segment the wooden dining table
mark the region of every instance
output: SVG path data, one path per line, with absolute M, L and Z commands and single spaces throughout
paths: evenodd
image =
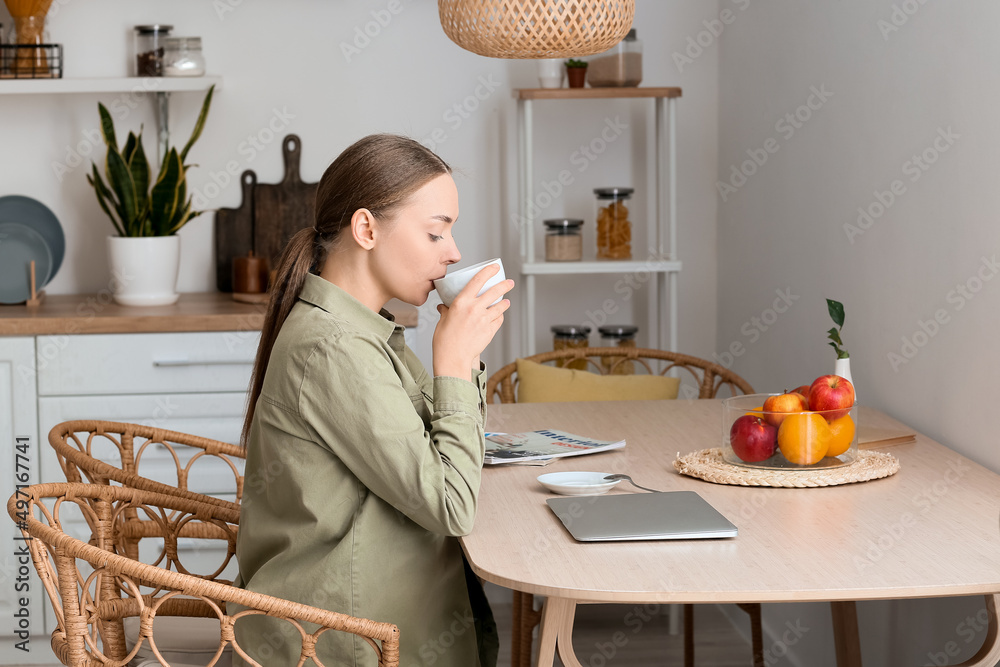
M 734 603 L 818 601 L 831 602 L 838 667 L 861 664 L 855 601 L 984 595 L 990 611 L 985 643 L 975 657 L 962 665 L 995 665 L 1000 658 L 1000 638 L 996 613 L 1000 599 L 1000 476 L 918 432 L 912 442 L 884 447 L 901 461 L 896 475 L 867 482 L 817 488 L 769 488 L 714 484 L 677 473 L 672 465 L 677 456 L 722 444 L 722 409 L 720 400 L 678 400 L 489 405 L 487 431 L 518 432 L 549 428 L 605 440 L 626 439 L 624 449 L 557 460 L 546 466 L 492 466 L 484 470 L 475 529 L 461 541 L 472 568 L 480 578 L 520 592 L 545 596 L 538 645 L 538 667 L 551 667 L 557 650 L 564 667 L 582 667 L 573 651 L 572 634 L 576 606 L 585 603 Z M 662 491 L 695 491 L 738 527 L 738 537 L 723 539 L 576 543 L 544 501 L 554 496 L 535 479 L 544 472 L 591 471 L 629 474 L 638 484 Z M 875 409 L 860 408 L 860 431 L 867 422 L 886 432 L 910 429 Z M 622 482 L 611 493 L 639 492 Z

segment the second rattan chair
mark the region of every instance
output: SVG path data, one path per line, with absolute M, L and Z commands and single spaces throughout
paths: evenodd
M 123 554 L 123 541 L 135 516 L 141 514 L 161 526 L 168 553 L 173 553 L 186 525 L 195 521 L 215 529 L 219 537 L 234 545 L 238 511 L 185 498 L 136 489 L 92 484 L 53 483 L 35 485 L 18 491 L 8 501 L 8 512 L 25 534 L 35 568 L 54 609 L 57 622 L 51 641 L 56 657 L 65 665 L 92 667 L 122 666 L 131 662 L 168 665 L 182 662 L 166 657 L 164 647 L 158 645 L 158 629 L 165 617 L 206 618 L 217 631 L 215 654 L 208 659 L 208 665 L 221 665 L 225 650 L 231 649 L 252 665 L 261 666 L 247 655 L 236 639 L 233 626 L 242 618 L 261 614 L 287 622 L 286 641 L 294 641 L 300 648 L 300 664 L 318 664 L 317 645 L 330 630 L 361 636 L 372 647 L 380 667 L 398 667 L 399 631 L 395 625 L 367 620 L 240 589 L 212 577 L 187 574 L 166 568 L 142 563 Z M 94 531 L 90 544 L 65 533 L 62 525 L 78 512 L 88 516 Z M 137 636 L 128 641 L 124 630 L 127 621 L 138 628 Z
M 639 368 L 649 374 L 664 375 L 674 369 L 683 370 L 693 378 L 697 387 L 697 399 L 715 398 L 724 387 L 733 395 L 754 393 L 752 386 L 739 375 L 716 363 L 686 354 L 647 348 L 602 347 L 567 349 L 537 354 L 525 359 L 538 363 L 557 363 L 563 365 L 574 362 L 602 374 L 614 373 L 624 365 L 631 369 Z M 512 667 L 530 667 L 534 629 L 541 620 L 541 612 L 535 608 L 533 594 L 513 591 Z M 517 403 L 517 362 L 504 366 L 487 380 L 487 401 L 497 397 L 501 403 Z M 750 616 L 754 667 L 763 667 L 763 644 L 760 604 L 742 604 L 738 606 Z M 693 605 L 685 605 L 684 614 L 685 648 L 685 667 L 694 665 Z

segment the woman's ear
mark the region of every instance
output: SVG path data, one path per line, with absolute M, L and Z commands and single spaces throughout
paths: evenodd
M 372 213 L 368 209 L 360 208 L 352 215 L 351 222 L 352 235 L 356 243 L 362 248 L 369 251 L 375 247 L 375 228 L 376 222 Z

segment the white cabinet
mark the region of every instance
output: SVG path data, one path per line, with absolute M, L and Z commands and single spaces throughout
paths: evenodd
M 538 333 L 535 325 L 537 280 L 556 274 L 654 274 L 658 279 L 650 282 L 650 303 L 649 338 L 651 346 L 675 351 L 677 344 L 677 278 L 682 266 L 677 253 L 676 228 L 676 101 L 681 95 L 681 88 L 636 88 L 522 89 L 517 91 L 520 150 L 519 172 L 520 184 L 520 222 L 521 282 L 523 286 L 521 351 L 517 356 L 534 355 Z M 649 179 L 655 196 L 655 210 L 648 215 L 647 234 L 648 256 L 639 256 L 630 261 L 548 262 L 537 260 L 534 245 L 537 223 L 533 218 L 533 152 L 534 138 L 533 107 L 534 101 L 561 100 L 561 104 L 579 107 L 589 99 L 617 99 L 621 98 L 652 99 L 655 104 L 655 168 Z M 664 134 L 669 134 L 669 147 L 664 149 Z M 666 325 L 663 321 L 665 315 L 669 316 Z
M 0 523 L 0 616 L 0 664 L 40 664 L 51 663 L 48 638 L 42 615 L 45 594 L 28 556 L 24 553 L 27 548 L 19 530 L 6 513 L 7 501 L 15 491 L 18 484 L 38 482 L 40 445 L 38 438 L 36 388 L 34 369 L 35 341 L 33 337 L 0 338 L 0 496 L 4 509 L 4 516 Z M 26 635 L 17 636 L 20 625 Z M 25 647 L 28 651 L 19 650 L 18 646 Z

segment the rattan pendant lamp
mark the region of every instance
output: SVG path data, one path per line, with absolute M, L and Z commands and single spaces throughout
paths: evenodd
M 438 0 L 441 25 L 449 38 L 462 48 L 487 57 L 514 59 L 563 58 L 591 55 L 605 51 L 621 41 L 632 26 L 635 7 L 634 0 Z

